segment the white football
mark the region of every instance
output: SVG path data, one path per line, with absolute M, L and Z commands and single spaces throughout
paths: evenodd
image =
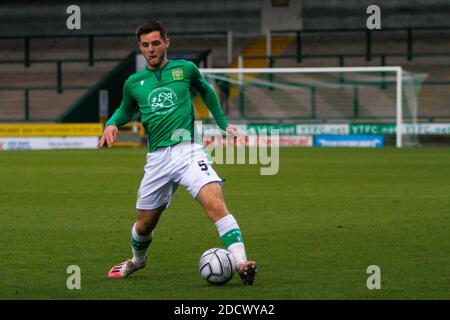
M 222 285 L 226 283 L 231 280 L 236 270 L 234 258 L 229 251 L 219 248 L 211 248 L 204 252 L 200 258 L 199 267 L 199 271 L 203 279 L 205 279 L 208 283 L 216 285 Z

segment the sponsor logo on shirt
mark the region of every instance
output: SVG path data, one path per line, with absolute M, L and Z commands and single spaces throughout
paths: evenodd
M 152 90 L 148 96 L 148 103 L 151 108 L 151 111 L 160 114 L 165 114 L 173 111 L 175 104 L 174 102 L 177 100 L 177 96 L 175 92 L 171 88 L 167 87 L 155 88 L 157 89 Z

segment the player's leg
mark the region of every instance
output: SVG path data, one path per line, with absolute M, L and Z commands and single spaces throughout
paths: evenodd
M 132 232 L 131 240 L 133 257 L 132 260 L 135 264 L 140 265 L 145 264 L 147 259 L 147 252 L 150 245 L 153 239 L 153 231 L 157 224 L 162 212 L 166 209 L 167 204 L 165 204 L 157 209 L 151 210 L 137 210 L 137 215 L 135 224 L 133 225 Z
M 131 244 L 133 256 L 132 259 L 129 259 L 112 267 L 108 274 L 108 278 L 124 278 L 137 271 L 145 267 L 147 260 L 147 251 L 153 239 L 153 230 L 156 226 L 162 213 L 167 205 L 165 204 L 158 208 L 151 210 L 137 210 L 137 214 L 136 221 L 132 228 L 131 237 Z
M 210 220 L 215 224 L 219 233 L 222 242 L 227 249 L 232 255 L 236 263 L 237 269 L 244 283 L 249 285 L 253 284 L 255 276 L 257 271 L 255 262 L 251 260 L 247 260 L 244 243 L 244 240 L 240 228 L 235 218 L 229 213 L 224 200 L 220 184 L 217 182 L 209 182 L 202 186 L 196 197 L 196 198 L 202 206 Z
M 145 167 L 145 174 L 140 185 L 136 204 L 137 214 L 136 221 L 132 228 L 131 242 L 133 258 L 120 263 L 113 267 L 107 275 L 111 278 L 123 278 L 146 266 L 147 261 L 147 251 L 153 239 L 153 231 L 157 224 L 162 212 L 168 207 L 171 201 L 173 193 L 177 186 L 171 181 L 170 174 L 170 168 L 168 168 L 166 158 L 168 154 L 168 150 L 162 149 L 153 153 L 147 155 L 147 164 Z
M 248 261 L 246 257 L 244 242 L 239 226 L 233 215 L 230 214 L 225 204 L 221 189 L 222 180 L 211 166 L 211 161 L 202 145 L 195 143 L 182 143 L 173 148 L 172 155 L 172 162 L 180 164 L 174 174 L 174 181 L 185 187 L 192 196 L 200 202 L 209 218 L 216 226 L 222 241 L 227 249 L 231 252 L 235 260 L 237 268 L 244 283 L 249 284 L 253 283 L 256 271 L 256 265 L 254 261 Z

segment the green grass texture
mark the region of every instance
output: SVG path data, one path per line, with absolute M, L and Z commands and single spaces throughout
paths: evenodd
M 12 151 L 0 152 L 0 259 L 2 263 L 0 282 L 0 299 L 140 299 L 157 300 L 180 299 L 256 299 L 260 300 L 361 299 L 450 299 L 450 152 L 448 148 L 395 149 L 323 148 L 280 148 L 279 171 L 276 175 L 260 175 L 260 164 L 222 164 L 213 166 L 219 175 L 226 180 L 223 189 L 226 204 L 239 223 L 244 237 L 248 257 L 258 262 L 258 274 L 254 286 L 243 286 L 237 274 L 224 286 L 209 286 L 199 275 L 198 262 L 202 252 L 213 247 L 222 247 L 217 230 L 207 217 L 200 205 L 182 188 L 177 189 L 170 208 L 164 212 L 154 232 L 154 239 L 150 247 L 147 267 L 125 279 L 106 279 L 110 267 L 131 257 L 130 236 L 134 221 L 137 191 L 144 172 L 146 149 L 113 148 L 100 150 Z M 81 289 L 69 290 L 66 283 L 71 274 L 66 272 L 69 265 L 79 266 L 81 273 Z M 366 284 L 371 274 L 366 271 L 372 264 L 380 267 L 381 289 L 369 290 Z

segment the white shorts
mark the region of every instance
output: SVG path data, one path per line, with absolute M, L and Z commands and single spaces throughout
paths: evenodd
M 206 184 L 212 182 L 218 182 L 222 183 L 222 179 L 217 174 L 211 166 L 211 162 L 203 146 L 197 143 L 192 143 L 189 141 L 172 146 L 159 148 L 155 151 L 147 154 L 147 163 L 144 169 L 145 173 L 139 188 L 136 208 L 142 210 L 150 210 L 158 208 L 165 204 L 167 208 L 178 185 L 182 185 L 195 198 L 202 187 Z

